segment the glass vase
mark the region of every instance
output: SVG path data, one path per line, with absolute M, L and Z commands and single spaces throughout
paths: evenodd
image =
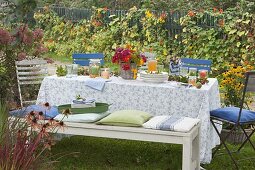
M 137 77 L 137 65 L 134 63 L 121 63 L 120 66 L 120 77 L 122 77 L 124 79 L 133 80 L 131 79 L 136 79 Z

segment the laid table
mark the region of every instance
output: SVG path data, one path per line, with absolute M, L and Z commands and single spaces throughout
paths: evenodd
M 203 85 L 201 89 L 191 88 L 177 86 L 175 82 L 155 83 L 148 83 L 141 80 L 124 80 L 118 77 L 111 77 L 111 82 L 106 82 L 103 90 L 101 91 L 93 89 L 85 85 L 85 81 L 90 78 L 84 76 L 80 76 L 71 78 L 52 76 L 44 78 L 40 88 L 37 100 L 37 104 L 48 102 L 52 105 L 58 105 L 70 103 L 78 95 L 87 98 L 95 98 L 97 102 L 103 102 L 111 104 L 110 111 L 114 111 L 124 109 L 135 109 L 145 111 L 153 115 L 180 115 L 194 118 L 198 118 L 201 120 L 200 149 L 200 158 L 202 163 L 208 163 L 211 161 L 212 149 L 217 144 L 219 144 L 219 138 L 210 123 L 210 110 L 212 110 L 220 107 L 220 99 L 217 79 L 209 78 L 209 84 Z

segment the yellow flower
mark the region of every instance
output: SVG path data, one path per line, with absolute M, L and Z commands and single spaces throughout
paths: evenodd
M 146 17 L 146 18 L 150 18 L 154 15 L 148 10 L 147 9 L 145 13 Z

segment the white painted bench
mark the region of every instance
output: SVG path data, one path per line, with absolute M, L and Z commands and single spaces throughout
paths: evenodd
M 183 145 L 182 162 L 182 170 L 200 170 L 200 156 L 199 143 L 200 123 L 194 127 L 187 133 L 169 131 L 155 130 L 136 127 L 129 127 L 111 126 L 99 125 L 83 123 L 77 123 L 65 122 L 67 127 L 63 129 L 59 129 L 57 133 L 76 135 L 88 136 L 99 137 L 112 138 L 132 140 L 143 141 L 159 142 L 164 143 L 181 144 Z

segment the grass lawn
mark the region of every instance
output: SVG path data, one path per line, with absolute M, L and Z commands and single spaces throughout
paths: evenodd
M 57 61 L 63 63 L 72 63 L 72 57 L 67 57 L 59 56 L 55 53 L 51 52 L 46 53 L 43 57 L 44 58 L 50 58 L 54 60 L 55 61 Z
M 99 169 L 117 169 L 115 170 L 124 169 L 144 169 L 153 170 L 157 169 L 170 170 L 177 170 L 181 169 L 182 151 L 182 146 L 180 145 L 164 144 L 158 143 L 134 141 L 114 139 L 99 138 L 78 136 L 71 136 L 73 137 L 63 139 L 52 148 L 52 155 L 62 153 L 62 155 L 68 154 L 60 159 L 58 163 L 55 164 L 56 168 L 55 169 L 67 170 L 74 169 L 84 170 Z M 214 158 L 210 165 L 201 165 L 208 170 L 230 170 L 234 168 L 228 155 L 222 155 Z M 255 156 L 255 153 L 248 143 L 243 149 L 241 154 L 237 155 L 238 159 Z M 239 162 L 240 170 L 250 170 L 255 169 L 255 159 Z M 238 147 L 237 146 L 231 145 L 232 150 Z M 253 142 L 255 142 L 255 137 L 253 137 Z M 73 152 L 78 152 L 77 155 Z M 74 153 L 74 154 L 67 155 L 70 153 Z

